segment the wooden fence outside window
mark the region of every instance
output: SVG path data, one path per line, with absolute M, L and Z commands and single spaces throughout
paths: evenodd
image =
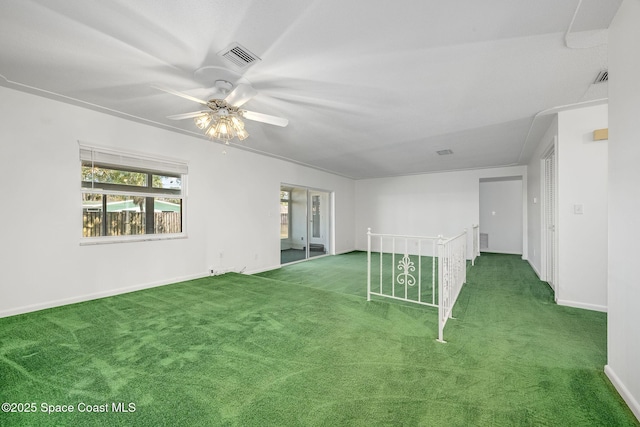
M 145 234 L 146 228 L 146 212 L 139 212 L 124 211 L 120 212 L 107 212 L 106 217 L 106 236 L 141 235 Z M 182 230 L 182 220 L 180 212 L 154 212 L 154 234 L 180 233 Z M 103 212 L 83 212 L 83 237 L 97 237 L 102 236 L 103 229 L 102 225 L 103 217 Z

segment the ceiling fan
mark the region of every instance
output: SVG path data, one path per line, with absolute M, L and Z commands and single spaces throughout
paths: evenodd
M 251 120 L 277 126 L 284 127 L 288 125 L 288 120 L 284 118 L 246 110 L 239 108 L 256 95 L 257 91 L 250 85 L 242 83 L 233 88 L 233 84 L 225 80 L 216 80 L 215 85 L 216 92 L 221 96 L 206 101 L 175 90 L 160 86 L 153 86 L 165 92 L 196 102 L 209 109 L 168 116 L 167 118 L 174 120 L 194 119 L 195 125 L 211 138 L 220 140 L 228 144 L 235 136 L 240 140 L 246 139 L 249 135 L 245 129 L 243 119 Z

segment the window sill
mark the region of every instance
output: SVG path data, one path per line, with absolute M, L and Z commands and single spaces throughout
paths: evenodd
M 91 237 L 81 238 L 80 243 L 79 241 L 80 246 L 100 245 L 105 244 L 126 243 L 169 240 L 184 239 L 188 237 L 186 233 L 182 233 L 178 234 L 148 235 L 124 236 Z

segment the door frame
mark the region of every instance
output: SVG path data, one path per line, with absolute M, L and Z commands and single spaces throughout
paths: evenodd
M 325 255 L 335 255 L 335 250 L 334 246 L 335 238 L 335 223 L 334 219 L 335 213 L 335 201 L 334 192 L 328 190 L 311 187 L 295 184 L 283 183 L 280 184 L 279 193 L 284 187 L 293 194 L 293 190 L 302 190 L 306 192 L 306 214 L 305 225 L 306 235 L 304 236 L 305 260 L 309 259 L 310 251 L 310 243 L 313 243 L 312 232 L 312 195 L 322 193 L 326 195 L 326 206 L 321 206 L 321 212 L 326 212 L 326 218 L 322 219 L 325 225 L 324 230 L 327 236 L 321 239 L 327 246 Z M 291 224 L 294 220 L 290 216 L 290 234 L 291 232 Z M 290 197 L 290 203 L 293 202 L 293 197 Z M 291 203 L 289 207 L 291 215 Z M 282 243 L 280 246 L 282 251 Z
M 558 183 L 557 164 L 557 136 L 554 136 L 553 140 L 550 145 L 543 153 L 540 160 L 541 170 L 541 269 L 541 275 L 540 279 L 547 282 L 554 291 L 554 298 L 557 302 L 559 292 L 558 273 L 558 232 L 557 221 L 558 217 L 557 204 Z

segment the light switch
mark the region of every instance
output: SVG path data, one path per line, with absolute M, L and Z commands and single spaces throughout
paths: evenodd
M 583 205 L 581 204 L 575 204 L 574 207 L 574 214 L 578 215 L 582 215 L 584 213 L 583 210 Z

